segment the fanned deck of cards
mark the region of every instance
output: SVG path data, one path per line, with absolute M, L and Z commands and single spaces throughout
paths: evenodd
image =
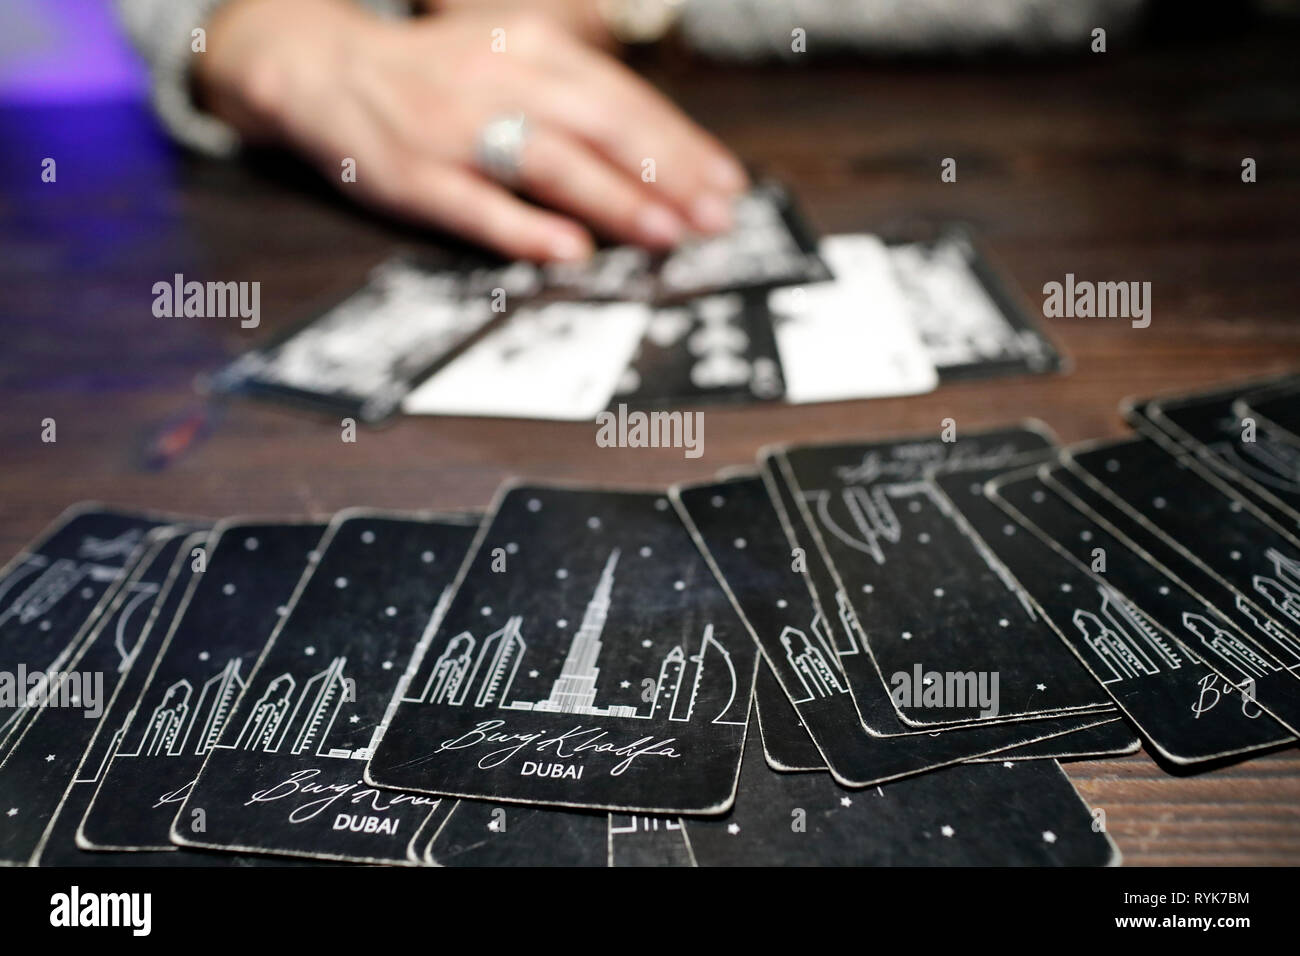
M 1120 859 L 1103 823 L 1074 790 L 1059 761 L 1146 751 L 1169 772 L 1196 773 L 1296 743 L 1300 712 L 1300 376 L 1286 375 L 1186 395 L 1133 399 L 1123 409 L 1139 431 L 1129 438 L 1061 447 L 1041 422 L 765 449 L 750 468 L 654 491 L 507 482 L 483 515 L 349 509 L 330 518 L 189 518 L 74 506 L 0 573 L 0 862 L 19 865 L 210 866 L 353 864 L 472 866 L 973 865 L 1111 865 Z M 824 243 L 829 263 L 885 254 L 858 239 Z M 695 297 L 682 320 L 707 326 L 725 304 Z M 681 265 L 676 288 L 706 284 Z M 614 260 L 607 267 L 620 276 L 645 264 Z
M 374 423 L 397 413 L 591 421 L 601 410 L 743 402 L 809 403 L 908 395 L 931 391 L 940 381 L 1059 371 L 1061 355 L 963 228 L 950 226 L 928 241 L 886 241 L 867 233 L 817 237 L 785 188 L 765 182 L 735 202 L 733 229 L 721 236 L 694 240 L 657 258 L 633 247 L 606 247 L 585 263 L 535 266 L 528 263 L 435 265 L 416 255 L 399 254 L 375 267 L 365 284 L 237 358 L 207 381 L 212 392 L 273 398 Z

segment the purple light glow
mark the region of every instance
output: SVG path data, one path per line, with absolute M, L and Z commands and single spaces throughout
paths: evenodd
M 0 103 L 30 103 L 81 102 L 143 96 L 146 73 L 123 36 L 109 0 L 5 0 L 0 5 Z

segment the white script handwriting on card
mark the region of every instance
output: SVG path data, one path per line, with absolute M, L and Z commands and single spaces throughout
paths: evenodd
M 439 799 L 409 794 L 393 794 L 365 785 L 362 781 L 346 784 L 312 783 L 312 779 L 322 773 L 317 769 L 304 769 L 293 773 L 283 781 L 267 789 L 254 792 L 244 806 L 299 796 L 323 795 L 296 805 L 287 817 L 290 823 L 303 823 L 313 819 L 341 800 L 347 797 L 347 804 L 353 806 L 366 804 L 366 809 L 380 814 L 404 804 L 414 806 L 438 804 Z
M 1199 684 L 1200 689 L 1197 702 L 1191 708 L 1197 718 L 1213 709 L 1224 698 L 1234 693 L 1239 693 L 1241 700 L 1241 711 L 1247 718 L 1258 718 L 1263 712 L 1256 702 L 1248 686 L 1244 689 L 1234 685 L 1214 673 L 1209 673 L 1200 679 Z
M 548 732 L 518 733 L 500 730 L 506 723 L 501 720 L 482 721 L 462 736 L 441 742 L 436 752 L 469 748 L 499 743 L 508 745 L 483 756 L 478 762 L 479 769 L 491 769 L 502 765 L 526 749 L 536 753 L 552 752 L 555 757 L 563 759 L 580 756 L 586 753 L 603 754 L 625 758 L 610 768 L 609 776 L 621 776 L 637 758 L 653 756 L 675 759 L 681 756 L 671 745 L 675 744 L 676 737 L 655 741 L 653 737 L 645 736 L 626 744 L 619 744 L 605 739 L 608 733 L 600 727 L 584 728 L 580 725 L 557 736 L 547 736 Z

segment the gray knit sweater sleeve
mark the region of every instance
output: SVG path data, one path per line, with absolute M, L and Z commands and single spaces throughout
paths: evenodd
M 115 0 L 121 20 L 129 36 L 149 66 L 151 99 L 156 113 L 173 137 L 190 148 L 213 155 L 228 155 L 238 148 L 238 136 L 228 125 L 196 108 L 191 97 L 189 72 L 193 57 L 203 54 L 194 52 L 194 31 L 204 26 L 218 8 L 229 0 Z M 407 0 L 358 0 L 382 14 L 405 15 L 410 9 Z
M 999 46 L 1034 51 L 1073 48 L 1085 53 L 1095 27 L 1118 34 L 1132 28 L 1147 0 L 685 0 L 680 26 L 688 45 L 708 55 L 726 59 L 757 60 L 850 51 L 890 54 L 907 53 L 970 53 Z M 796 30 L 801 30 L 802 51 L 796 51 Z
M 971 52 L 999 45 L 1034 50 L 1073 47 L 1084 51 L 1094 27 L 1117 33 L 1131 27 L 1147 0 L 840 0 L 686 0 L 680 26 L 687 43 L 701 52 L 719 58 L 753 60 L 795 56 L 794 30 L 802 30 L 804 48 L 808 54 L 850 50 L 878 53 Z M 188 73 L 193 56 L 193 31 L 202 26 L 225 0 L 116 0 L 124 26 L 151 68 L 151 99 L 160 118 L 175 139 L 197 150 L 219 156 L 236 150 L 239 138 L 229 126 L 197 109 L 190 96 Z M 357 0 L 381 13 L 396 16 L 410 13 L 410 0 Z

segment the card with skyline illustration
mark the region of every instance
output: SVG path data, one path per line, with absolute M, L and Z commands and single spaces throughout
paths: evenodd
M 286 608 L 324 530 L 323 524 L 266 522 L 233 520 L 218 525 L 206 551 L 190 560 L 202 562 L 203 572 L 192 574 L 183 603 L 150 670 L 119 746 L 102 778 L 79 831 L 79 844 L 90 849 L 163 850 L 171 848 L 170 823 L 202 766 L 205 755 L 219 737 L 252 667 Z
M 1036 616 L 1023 589 L 927 479 L 928 475 L 975 467 L 1004 468 L 1028 454 L 1041 454 L 1052 447 L 1051 439 L 1037 423 L 983 431 L 960 431 L 953 425 L 934 435 L 845 444 L 798 446 L 773 452 L 774 465 L 788 484 L 802 520 L 862 630 L 868 654 L 839 655 L 853 697 L 877 693 L 880 682 L 922 666 L 1000 675 L 1000 706 L 994 715 L 972 706 L 935 707 L 890 697 L 900 719 L 909 726 L 932 729 L 964 722 L 985 722 L 1094 710 L 1109 704 L 1105 694 Z
M 400 688 L 421 633 L 445 597 L 478 527 L 475 517 L 444 518 L 412 513 L 352 510 L 336 516 L 319 547 L 320 558 L 297 591 L 289 610 L 248 678 L 247 689 L 232 712 L 175 821 L 172 838 L 182 846 L 279 853 L 370 863 L 408 863 L 406 848 L 426 817 L 443 801 L 428 795 L 377 790 L 361 781 L 361 769 L 379 735 L 391 700 Z M 196 809 L 202 809 L 203 829 L 190 827 Z
M 755 674 L 756 650 L 721 589 L 663 494 L 517 485 L 504 488 L 461 572 L 447 614 L 422 648 L 411 681 L 367 767 L 366 780 L 378 786 L 474 798 L 650 813 L 721 813 L 732 801 Z
M 24 678 L 0 685 L 0 754 L 4 753 L 31 713 L 24 696 L 13 693 L 18 684 L 26 684 L 26 674 L 58 670 L 81 644 L 133 564 L 140 557 L 147 532 L 166 523 L 161 516 L 104 508 L 90 502 L 69 507 L 32 543 L 0 569 L 0 672 L 11 675 L 22 673 Z

